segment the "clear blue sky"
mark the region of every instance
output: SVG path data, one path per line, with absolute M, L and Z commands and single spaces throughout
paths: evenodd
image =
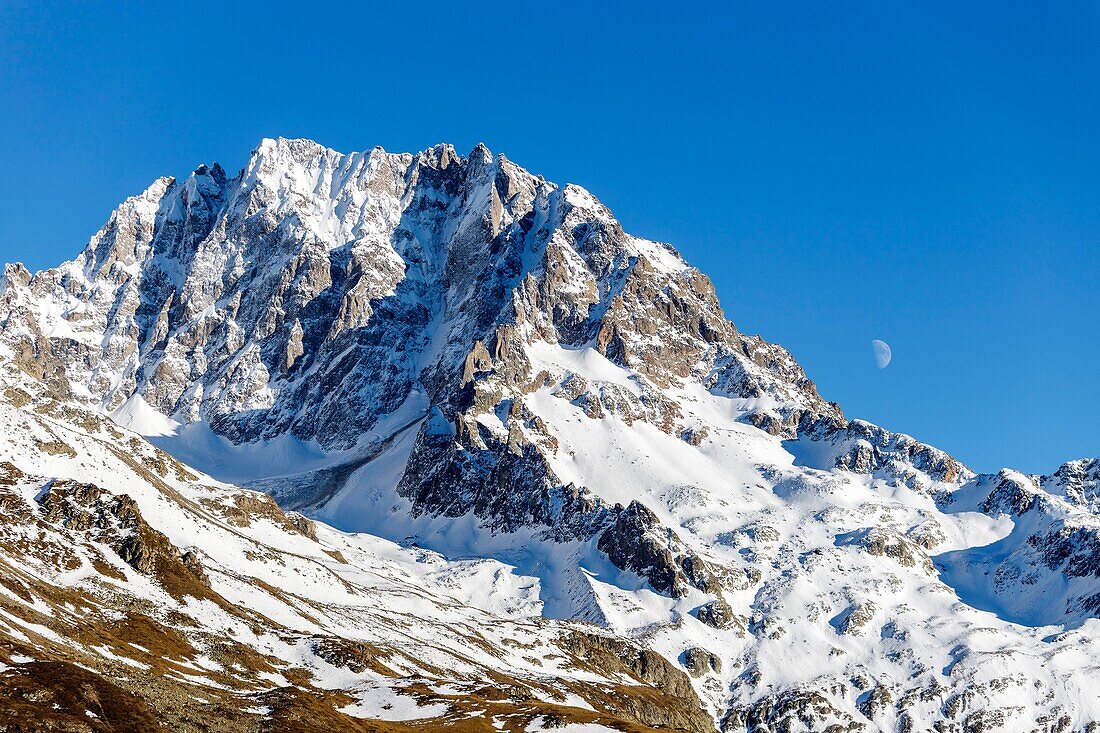
M 604 201 L 633 233 L 671 242 L 715 281 L 727 313 L 740 327 L 790 347 L 827 398 L 839 401 L 847 412 L 940 446 L 981 471 L 1005 465 L 1045 473 L 1069 458 L 1100 454 L 1100 9 L 1094 2 L 760 2 L 645 4 L 501 4 L 403 3 L 403 10 L 272 3 L 226 10 L 233 3 L 76 4 L 66 7 L 8 0 L 0 10 L 0 258 L 43 268 L 74 256 L 117 203 L 161 174 L 186 175 L 198 163 L 216 160 L 235 171 L 262 136 L 307 136 L 346 152 L 380 145 L 393 151 L 418 150 L 442 140 L 467 150 L 479 141 L 553 180 L 583 184 Z M 893 365 L 876 371 L 869 346 L 874 337 L 893 345 Z

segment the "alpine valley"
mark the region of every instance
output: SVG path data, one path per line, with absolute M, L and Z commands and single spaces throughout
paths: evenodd
M 727 321 L 709 280 L 666 245 L 634 237 L 587 190 L 553 184 L 480 146 L 464 157 L 445 144 L 415 154 L 339 153 L 307 140 L 263 140 L 238 175 L 204 164 L 183 182 L 165 177 L 121 204 L 73 261 L 33 275 L 19 264 L 5 266 L 0 296 L 0 731 L 564 731 L 1027 731 L 1100 732 L 1100 459 L 1070 461 L 1052 475 L 977 474 L 935 447 L 845 415 L 822 397 L 789 352 Z

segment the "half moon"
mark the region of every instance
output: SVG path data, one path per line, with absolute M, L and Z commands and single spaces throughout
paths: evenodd
M 890 364 L 892 357 L 892 351 L 889 345 L 885 342 L 881 340 L 876 339 L 871 341 L 875 363 L 879 369 L 884 369 Z

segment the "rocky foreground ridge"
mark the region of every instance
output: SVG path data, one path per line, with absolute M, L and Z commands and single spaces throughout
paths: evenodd
M 978 475 L 938 449 L 856 419 L 824 400 L 786 349 L 739 331 L 724 315 L 710 282 L 668 246 L 632 237 L 587 190 L 549 183 L 480 146 L 464 157 L 445 144 L 417 154 L 337 153 L 309 140 L 263 141 L 239 175 L 202 165 L 184 182 L 164 178 L 120 206 L 75 261 L 33 275 L 20 265 L 7 265 L 0 290 L 7 498 L 0 492 L 0 552 L 11 571 L 0 599 L 0 680 L 14 726 L 53 699 L 60 729 L 102 730 L 109 708 L 195 730 L 224 714 L 243 730 L 303 730 L 322 719 L 349 726 L 461 725 L 531 730 L 565 721 L 603 726 L 741 730 L 1093 730 L 1100 719 L 1100 460 L 1071 461 L 1050 476 Z M 65 698 L 64 675 L 86 675 L 83 697 Z

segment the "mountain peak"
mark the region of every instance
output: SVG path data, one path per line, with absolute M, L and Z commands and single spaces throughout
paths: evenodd
M 476 160 L 483 163 L 491 163 L 493 160 L 493 155 L 489 148 L 482 142 L 478 142 L 469 154 L 469 159 L 472 161 Z
M 439 143 L 426 149 L 415 157 L 430 163 L 434 167 L 445 169 L 453 163 L 461 161 L 460 157 L 457 153 L 453 145 L 446 143 Z

